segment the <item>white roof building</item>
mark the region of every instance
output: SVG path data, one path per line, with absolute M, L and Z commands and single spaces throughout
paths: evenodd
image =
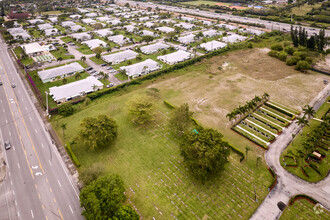
M 71 26 L 70 29 L 72 32 L 77 32 L 81 30 L 84 31 L 86 30 L 85 27 L 83 27 L 79 25 L 73 25 L 75 26 Z
M 80 12 L 78 13 L 86 13 L 90 11 L 87 9 L 78 8 L 76 9 Z
M 96 17 L 99 15 L 96 13 L 92 13 L 94 12 L 85 14 L 86 17 L 91 17 L 89 18 Z
M 210 26 L 213 24 L 211 21 L 203 20 L 203 25 Z
M 133 25 L 127 25 L 122 27 L 128 32 L 133 33 L 137 28 Z
M 99 20 L 101 22 L 106 22 L 111 20 L 114 18 L 106 17 L 98 17 L 97 20 Z
M 59 103 L 67 101 L 84 95 L 103 88 L 103 84 L 93 76 L 88 76 L 87 78 L 70 83 L 60 86 L 56 86 L 49 88 L 49 91 L 50 97 L 51 95 L 55 102 Z
M 152 54 L 157 52 L 163 49 L 166 49 L 170 47 L 170 46 L 167 45 L 159 42 L 157 43 L 141 47 L 140 50 L 141 48 L 142 53 L 147 54 Z
M 238 26 L 225 24 L 217 24 L 219 25 L 215 25 L 221 28 L 223 28 L 229 30 L 234 30 L 238 29 Z
M 116 26 L 122 23 L 120 20 L 115 20 L 117 19 L 113 20 L 107 21 L 108 24 L 112 24 L 110 25 Z
M 196 20 L 194 18 L 182 16 L 181 19 L 182 20 L 190 22 L 192 22 Z
M 12 35 L 14 39 L 19 39 L 20 37 L 24 40 L 32 39 L 31 38 L 31 36 L 21 27 L 17 28 L 8 28 L 7 31 Z
M 62 25 L 62 27 L 68 28 L 69 27 L 77 25 L 73 22 L 71 21 L 63 21 L 61 25 Z
M 58 29 L 54 28 L 50 29 L 43 30 L 45 31 L 45 35 L 47 36 L 51 36 L 58 35 Z
M 173 53 L 162 56 L 158 56 L 157 59 L 161 60 L 162 62 L 167 63 L 171 65 L 191 59 L 193 56 L 194 55 L 190 53 L 182 50 L 179 50 Z
M 212 51 L 220 49 L 226 47 L 227 45 L 228 44 L 224 43 L 218 41 L 214 40 L 212 41 L 200 44 L 200 47 L 206 50 L 207 51 Z
M 91 50 L 97 47 L 101 47 L 99 46 L 103 45 L 101 46 L 105 48 L 107 45 L 107 43 L 99 39 L 91 39 L 93 40 L 89 40 L 81 42 L 82 44 L 86 44 Z
M 186 23 L 182 22 L 174 25 L 175 27 L 179 27 L 183 28 L 187 30 L 193 29 L 195 26 L 194 24 Z
M 188 34 L 190 35 L 183 36 L 178 38 L 178 41 L 181 43 L 186 45 L 191 43 L 195 41 L 195 35 L 193 34 Z
M 84 69 L 78 62 L 74 62 L 63 66 L 57 67 L 50 69 L 39 71 L 38 72 L 39 78 L 41 79 L 43 83 L 52 81 L 56 80 L 56 77 L 60 77 L 64 78 L 71 75 L 75 74 L 77 72 L 83 72 L 84 70 Z
M 160 21 L 161 23 L 172 24 L 170 23 L 174 24 L 177 23 L 177 22 L 171 19 L 165 19 Z
M 76 14 L 72 15 L 69 16 L 69 17 L 75 20 L 77 20 L 81 18 L 83 16 Z
M 99 29 L 101 30 L 97 30 L 93 32 L 96 33 L 98 36 L 103 37 L 107 37 L 112 35 L 114 33 L 108 29 Z
M 154 32 L 147 30 L 142 30 L 140 33 L 140 35 L 145 36 L 149 36 L 156 37 L 156 34 Z
M 102 60 L 103 60 L 108 63 L 114 64 L 118 64 L 118 63 L 133 59 L 135 59 L 138 54 L 138 53 L 131 50 L 126 50 L 124 51 L 123 51 L 107 55 L 101 56 Z
M 91 37 L 88 33 L 84 32 L 82 33 L 77 33 L 71 34 L 72 39 L 73 38 L 77 38 L 75 39 L 82 41 L 90 40 L 91 38 Z
M 57 17 L 51 17 L 47 19 L 53 23 L 57 23 L 58 19 Z
M 147 22 L 142 24 L 145 25 L 143 26 L 150 28 L 155 25 L 153 22 Z
M 145 60 L 145 61 L 127 66 L 120 67 L 120 70 L 124 70 L 126 71 L 126 75 L 133 78 L 141 76 L 157 70 L 161 68 L 163 66 L 157 62 L 153 60 L 149 59 Z
M 40 24 L 45 23 L 43 20 L 39 19 L 31 19 L 33 20 L 29 20 L 27 21 L 31 24 Z
M 140 17 L 138 20 L 141 22 L 150 20 L 150 17 Z
M 202 32 L 203 36 L 206 37 L 213 37 L 218 36 L 222 34 L 222 32 L 215 30 L 210 30 Z
M 250 28 L 246 28 L 244 29 L 239 29 L 238 31 L 242 33 L 246 33 L 256 35 L 260 35 L 265 33 L 266 32 L 259 30 Z
M 22 49 L 24 50 L 26 54 L 31 55 L 35 53 L 45 52 L 45 48 L 40 45 L 39 43 L 35 42 L 34 43 L 24 44 L 26 45 L 21 45 Z
M 232 35 L 229 35 L 225 37 L 223 37 L 221 41 L 228 43 L 234 43 L 244 41 L 246 38 L 247 40 L 247 37 L 235 34 L 230 34 Z
M 160 27 L 156 28 L 156 30 L 166 33 L 174 32 L 176 30 L 173 28 L 168 27 L 162 26 L 164 27 Z
M 107 39 L 115 43 L 121 45 L 125 45 L 123 44 L 127 43 L 127 38 L 125 36 L 121 35 L 117 35 L 113 36 L 107 37 L 109 38 Z
M 38 29 L 40 30 L 53 29 L 54 28 L 51 24 L 47 23 L 43 24 L 38 25 Z
M 82 19 L 82 22 L 89 25 L 97 23 L 96 22 L 96 21 L 90 18 L 85 18 L 87 19 Z

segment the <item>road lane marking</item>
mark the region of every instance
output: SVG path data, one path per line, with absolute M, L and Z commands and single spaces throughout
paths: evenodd
M 41 198 L 39 192 L 38 194 L 39 200 Z
M 26 106 L 25 108 L 26 112 L 28 110 Z
M 17 101 L 14 91 L 12 87 L 10 87 L 13 96 L 16 101 L 18 110 L 21 116 L 21 119 L 24 125 L 25 129 L 27 133 L 31 144 L 36 156 L 39 163 L 39 165 L 43 173 L 45 173 L 40 161 L 39 157 L 37 153 L 33 142 L 29 131 L 27 127 L 26 123 L 24 119 L 24 117 L 21 111 L 21 109 L 18 102 Z M 10 82 L 7 71 L 6 70 L 4 67 L 3 61 L 0 58 L 0 62 L 3 68 L 4 68 L 4 72 L 8 81 Z M 5 90 L 5 93 L 8 100 L 8 98 L 7 93 Z M 33 173 L 31 169 L 31 171 L 33 177 Z M 11 110 L 12 114 L 13 116 L 13 112 Z M 10 57 L 9 58 L 10 60 Z M 23 147 L 23 144 L 22 145 Z
M 56 204 L 56 199 L 55 198 L 53 199 Z
M 15 147 L 13 145 L 13 149 L 15 152 Z
M 9 136 L 11 136 L 11 132 L 9 130 Z
M 13 185 L 12 181 L 11 180 L 11 185 Z
M 60 213 L 61 220 L 63 220 L 63 218 L 59 209 L 58 208 L 59 215 Z
M 5 114 L 5 109 L 3 107 L 3 111 Z
M 31 209 L 31 215 L 33 219 L 34 217 L 34 215 L 32 210 Z
M 46 215 L 46 220 L 48 220 L 48 217 Z
M 60 187 L 61 187 L 61 185 L 59 181 L 60 180 L 57 180 Z
M 6 124 L 8 124 L 8 120 L 4 120 L 6 121 Z
M 18 164 L 18 168 L 20 168 L 19 162 Z
M 42 142 L 41 145 L 43 149 L 44 147 L 44 146 Z
M 37 185 L 35 183 L 35 187 L 37 190 Z
M 17 211 L 17 216 L 20 217 L 19 211 L 18 213 Z
M 41 172 L 37 172 L 35 175 L 38 176 L 43 174 Z
M 44 205 L 42 203 L 42 207 L 44 210 Z
M 48 184 L 48 179 L 46 177 L 46 181 Z
M 52 192 L 52 189 L 50 187 L 50 192 Z
M 32 117 L 31 116 L 29 117 L 30 121 L 32 121 Z
M 49 159 L 49 163 L 52 167 L 52 164 L 50 160 Z
M 14 202 L 17 207 L 17 201 L 15 200 Z
M 37 130 L 35 128 L 35 133 L 38 134 Z
M 73 215 L 73 211 L 70 205 L 69 206 L 70 210 L 72 213 Z

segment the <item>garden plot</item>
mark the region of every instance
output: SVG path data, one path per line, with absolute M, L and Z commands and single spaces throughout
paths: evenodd
M 50 55 L 39 55 L 41 56 L 36 56 L 35 58 L 37 62 L 45 62 L 50 61 L 54 59 L 54 57 Z
M 250 140 L 263 147 L 267 149 L 268 145 L 273 142 L 276 138 L 282 131 L 286 127 L 291 123 L 299 112 L 299 111 L 287 107 L 275 102 L 267 101 L 261 106 L 238 123 L 233 129 L 234 130 L 246 137 Z

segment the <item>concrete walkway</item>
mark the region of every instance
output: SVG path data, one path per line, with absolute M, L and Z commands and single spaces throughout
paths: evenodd
M 329 210 L 330 210 L 330 177 L 329 175 L 323 180 L 317 183 L 309 183 L 290 173 L 281 166 L 279 159 L 281 154 L 292 141 L 292 134 L 298 135 L 303 126 L 298 126 L 294 121 L 289 127 L 284 129 L 282 134 L 278 137 L 276 141 L 269 146 L 269 150 L 265 152 L 265 158 L 269 167 L 273 169 L 277 176 L 277 184 L 264 200 L 252 216 L 251 219 L 255 220 L 268 219 L 278 219 L 283 212 L 277 207 L 277 203 L 281 201 L 288 205 L 290 198 L 298 194 L 304 194 L 310 196 L 316 200 Z M 309 105 L 314 107 L 316 111 L 324 102 L 330 93 L 330 83 L 311 101 Z

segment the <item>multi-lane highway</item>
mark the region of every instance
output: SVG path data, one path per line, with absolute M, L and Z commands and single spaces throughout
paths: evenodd
M 73 182 L 56 148 L 52 143 L 49 135 L 41 118 L 32 102 L 10 57 L 6 45 L 2 39 L 0 39 L 0 80 L 3 84 L 0 88 L 0 147 L 3 147 L 4 140 L 9 140 L 13 147 L 5 152 L 5 157 L 7 169 L 5 179 L 3 183 L 5 192 L 0 192 L 6 194 L 7 206 L 7 214 L 2 213 L 0 218 L 11 219 L 35 219 L 39 220 L 44 219 L 83 219 L 79 202 L 79 190 Z M 13 83 L 17 86 L 12 88 Z
M 116 3 L 123 5 L 128 2 L 131 6 L 145 8 L 150 7 L 154 9 L 157 7 L 162 10 L 178 13 L 188 14 L 205 17 L 213 19 L 223 19 L 223 20 L 246 23 L 253 23 L 260 24 L 264 25 L 267 29 L 274 30 L 278 30 L 282 31 L 289 32 L 291 27 L 291 24 L 276 22 L 263 20 L 255 18 L 243 17 L 222 13 L 222 14 L 213 12 L 194 9 L 184 8 L 173 6 L 164 5 L 145 2 L 139 2 L 123 0 L 117 0 Z M 317 28 L 309 27 L 305 27 L 305 28 L 309 35 L 318 34 L 320 30 Z M 325 34 L 330 37 L 330 31 L 326 29 Z M 299 27 L 298 25 L 294 25 L 294 27 Z

